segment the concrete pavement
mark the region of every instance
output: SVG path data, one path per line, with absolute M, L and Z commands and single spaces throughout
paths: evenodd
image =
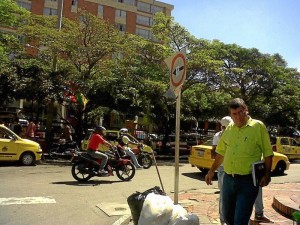
M 295 211 L 300 211 L 300 183 L 295 183 L 273 184 L 272 183 L 263 189 L 264 214 L 272 220 L 274 225 L 288 225 L 297 224 L 292 219 L 292 213 Z M 188 210 L 187 211 L 197 215 L 200 220 L 200 224 L 211 225 L 216 224 L 220 224 L 219 217 L 219 203 L 219 193 L 218 189 L 207 189 L 201 190 L 188 192 L 184 193 L 179 193 L 179 204 Z M 122 220 L 117 221 L 114 225 L 133 225 L 133 223 L 130 219 L 130 215 L 126 216 L 123 216 Z M 254 214 L 253 212 L 251 219 L 251 224 L 264 224 L 262 223 L 253 222 Z

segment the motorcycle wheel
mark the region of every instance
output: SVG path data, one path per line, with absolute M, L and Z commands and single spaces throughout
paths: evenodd
M 128 181 L 132 179 L 135 175 L 135 169 L 134 165 L 130 162 L 130 163 L 123 165 L 118 166 L 116 169 L 116 174 L 119 179 L 123 181 Z
M 143 166 L 144 169 L 147 169 L 151 167 L 153 162 L 152 163 L 152 159 L 151 156 L 147 153 L 145 153 L 141 155 L 138 160 L 139 164 Z
M 72 165 L 72 169 L 71 170 L 73 178 L 80 182 L 85 182 L 89 180 L 92 176 L 92 175 L 88 173 L 85 170 L 84 172 L 85 164 L 84 162 L 77 162 Z

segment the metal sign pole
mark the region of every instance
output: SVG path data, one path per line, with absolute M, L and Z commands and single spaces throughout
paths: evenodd
M 175 174 L 174 195 L 174 204 L 178 204 L 178 193 L 179 187 L 178 189 L 179 181 L 179 159 L 180 125 L 180 112 L 181 92 L 181 88 L 185 80 L 186 76 L 186 62 L 185 49 L 182 49 L 182 51 L 177 53 L 166 59 L 165 60 L 166 64 L 167 64 L 170 71 L 170 87 L 168 91 L 164 94 L 165 97 L 174 99 L 175 97 L 176 99 L 176 123 L 175 150 Z
M 176 127 L 175 148 L 175 176 L 174 195 L 174 204 L 178 204 L 178 200 L 179 184 L 179 152 L 180 126 L 180 111 L 181 93 L 181 87 L 178 92 L 178 95 L 176 101 Z

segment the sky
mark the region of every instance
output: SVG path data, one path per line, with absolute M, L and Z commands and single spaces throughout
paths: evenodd
M 245 48 L 257 48 L 262 53 L 271 54 L 279 53 L 288 64 L 288 67 L 295 68 L 300 72 L 300 0 L 161 0 L 161 1 L 175 6 L 172 12 L 175 22 L 186 28 L 189 32 L 197 38 L 201 38 L 209 40 L 217 39 L 226 44 L 236 44 Z

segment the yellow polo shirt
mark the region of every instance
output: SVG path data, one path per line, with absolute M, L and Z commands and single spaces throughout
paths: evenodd
M 224 164 L 224 169 L 227 174 L 233 174 L 246 175 L 251 173 L 252 169 L 252 163 L 255 162 L 260 161 L 262 156 L 265 157 L 273 155 L 273 153 L 268 132 L 265 126 L 261 121 L 249 118 L 246 125 L 240 128 L 233 123 L 229 124 L 226 129 L 223 133 L 218 144 L 216 148 L 216 152 L 224 157 L 223 166 Z

